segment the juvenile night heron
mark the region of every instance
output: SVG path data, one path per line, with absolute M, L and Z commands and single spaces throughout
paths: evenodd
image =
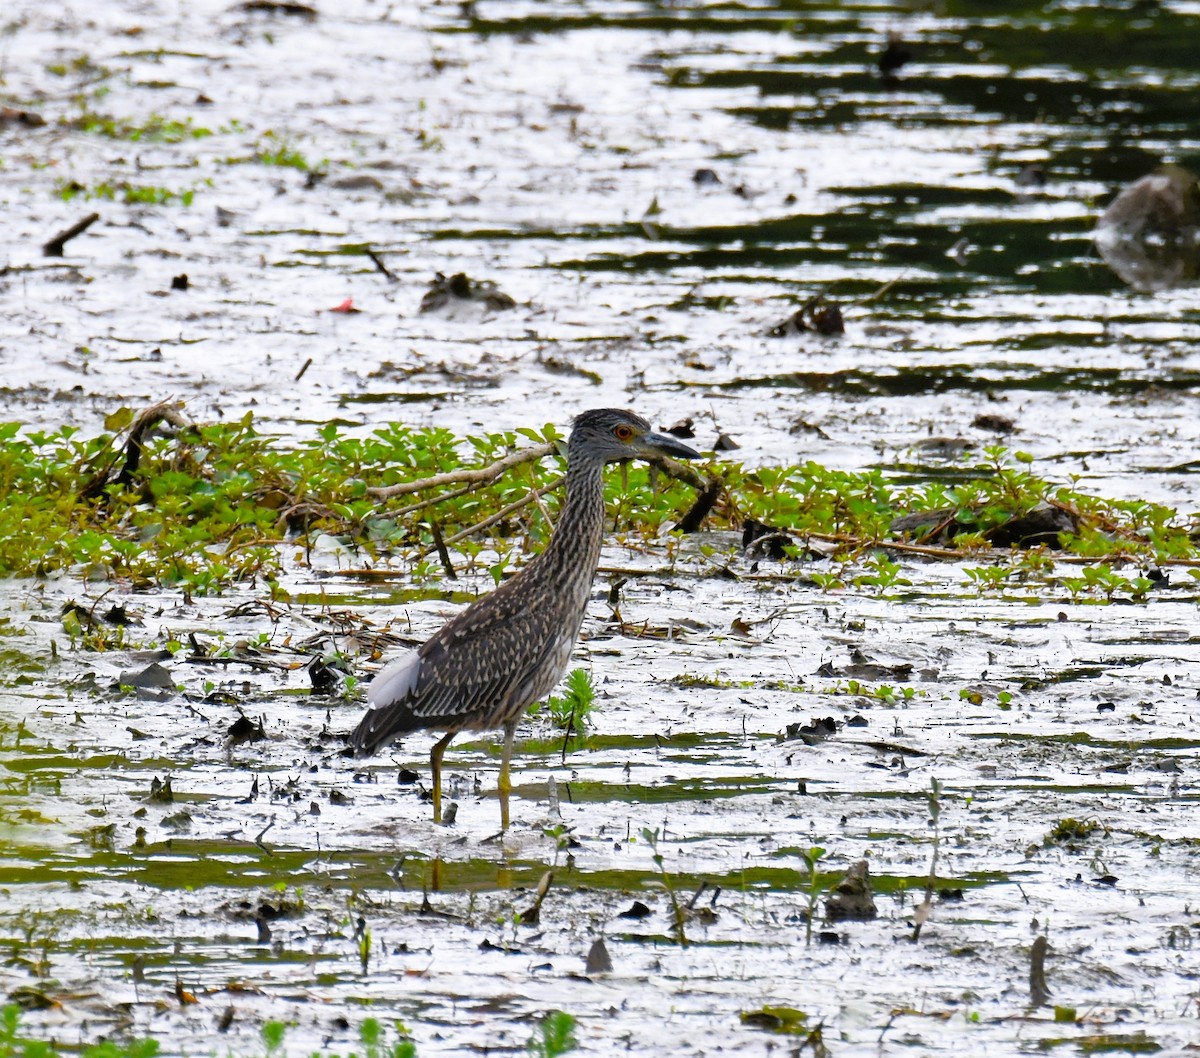
M 566 500 L 548 546 L 520 573 L 454 617 L 420 647 L 388 663 L 368 687 L 369 708 L 349 739 L 357 755 L 369 754 L 395 738 L 419 728 L 446 731 L 430 752 L 434 822 L 441 822 L 441 762 L 447 746 L 459 731 L 503 728 L 504 743 L 498 784 L 502 829 L 509 827 L 510 762 L 517 723 L 527 707 L 549 694 L 563 674 L 582 623 L 603 540 L 605 521 L 602 472 L 605 464 L 653 454 L 698 459 L 699 453 L 669 436 L 653 433 L 646 421 L 629 411 L 606 409 L 583 412 L 575 419 L 568 443 Z

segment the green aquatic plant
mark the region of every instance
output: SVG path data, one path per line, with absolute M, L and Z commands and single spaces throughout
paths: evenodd
M 259 582 L 273 596 L 286 564 L 327 561 L 399 565 L 415 583 L 490 570 L 499 577 L 545 545 L 561 502 L 562 436 L 554 426 L 460 437 L 442 429 L 416 429 L 395 423 L 353 433 L 336 421 L 287 444 L 260 432 L 251 415 L 235 422 L 191 424 L 177 408 L 161 405 L 137 415 L 128 407 L 109 415 L 104 432 L 88 438 L 72 427 L 36 431 L 11 422 L 0 426 L 0 573 L 35 576 L 69 569 L 90 580 L 179 588 L 185 595 L 220 593 L 232 585 Z M 843 573 L 822 576 L 826 590 L 849 582 L 887 592 L 906 585 L 904 549 L 937 559 L 986 545 L 987 524 L 931 548 L 891 534 L 896 514 L 942 503 L 949 492 L 944 482 L 893 487 L 878 469 L 855 474 L 808 464 L 749 470 L 733 462 L 718 465 L 724 492 L 706 516 L 705 526 L 733 529 L 749 516 L 792 533 L 832 541 L 840 551 Z M 965 576 L 986 591 L 1016 582 L 1108 601 L 1120 597 L 1144 602 L 1156 587 L 1148 575 L 1121 572 L 1119 563 L 1135 554 L 1144 565 L 1200 558 L 1190 521 L 1158 505 L 1099 500 L 1036 478 L 1025 463 L 1010 469 L 996 449 L 971 495 L 993 497 L 984 523 L 1052 494 L 1056 504 L 1070 508 L 1078 530 L 1061 541 L 1080 565 L 1071 575 L 1059 575 L 1049 549 L 989 548 L 989 564 L 967 567 Z M 627 545 L 644 546 L 666 522 L 678 522 L 697 500 L 696 485 L 639 465 L 606 477 L 605 499 Z
M 534 1058 L 557 1058 L 574 1050 L 578 1045 L 575 1035 L 576 1019 L 571 1015 L 563 1011 L 551 1011 L 542 1021 L 528 1043 L 527 1051 Z
M 1057 822 L 1053 828 L 1046 835 L 1043 844 L 1048 847 L 1055 844 L 1070 844 L 1082 841 L 1105 828 L 1097 819 L 1082 820 L 1071 817 L 1065 817 Z
M 816 916 L 818 902 L 824 887 L 824 877 L 817 871 L 817 866 L 826 851 L 823 847 L 814 846 L 801 853 L 807 870 L 807 884 L 805 888 L 805 894 L 807 903 L 806 916 L 806 929 L 805 940 L 806 946 L 811 946 L 813 923 Z
M 666 893 L 672 908 L 672 925 L 677 943 L 682 947 L 686 947 L 688 943 L 686 932 L 687 909 L 679 899 L 673 879 L 665 866 L 664 854 L 659 850 L 660 828 L 642 828 L 641 833 L 642 840 L 648 844 L 652 851 L 652 859 L 659 874 L 659 884 Z
M 537 703 L 526 712 L 531 716 L 540 715 L 544 707 L 546 715 L 555 728 L 564 732 L 564 751 L 580 748 L 586 741 L 588 727 L 592 726 L 591 715 L 594 709 L 595 691 L 590 673 L 586 669 L 576 668 L 567 675 L 565 694 L 552 695 L 543 703 Z
M 176 204 L 186 207 L 193 203 L 196 188 L 174 189 L 151 185 L 140 185 L 122 181 L 115 183 L 103 180 L 87 186 L 72 180 L 58 182 L 55 186 L 57 196 L 67 203 L 78 197 L 88 200 L 95 199 L 113 201 L 119 200 L 127 204 L 169 205 Z
M 109 117 L 86 110 L 80 116 L 69 123 L 83 132 L 123 141 L 173 144 L 210 137 L 213 133 L 209 129 L 194 124 L 190 118 L 172 119 L 153 113 L 143 119 Z
M 876 588 L 880 594 L 893 587 L 911 585 L 912 581 L 901 575 L 902 567 L 901 562 L 889 560 L 885 554 L 875 554 L 866 559 L 863 564 L 870 572 L 854 577 L 853 582 L 857 587 L 871 586 Z
M 264 165 L 298 169 L 303 173 L 322 166 L 313 164 L 296 146 L 291 137 L 268 129 L 262 136 L 256 145 L 252 160 Z

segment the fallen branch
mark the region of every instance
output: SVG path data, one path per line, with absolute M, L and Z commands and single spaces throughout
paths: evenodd
M 44 256 L 60 257 L 64 255 L 64 244 L 81 234 L 100 218 L 100 213 L 93 212 L 75 224 L 56 235 L 42 246 Z
M 681 532 L 688 534 L 696 532 L 724 490 L 724 482 L 718 478 L 713 477 L 708 479 L 698 496 L 694 504 L 680 521 L 677 527 Z
M 463 469 L 387 486 L 368 487 L 367 491 L 372 497 L 383 500 L 449 485 L 460 486 L 450 492 L 409 505 L 396 512 L 397 517 L 413 514 L 436 504 L 462 495 L 477 486 L 489 484 L 514 467 L 541 459 L 555 451 L 556 445 L 544 443 L 513 452 L 483 467 Z M 717 498 L 723 485 L 719 480 L 708 476 L 683 463 L 671 458 L 655 454 L 645 457 L 646 462 L 675 478 L 700 490 L 703 495 L 685 519 L 690 528 L 686 531 L 694 531 Z M 562 485 L 566 478 L 562 476 L 534 490 L 486 518 L 444 539 L 437 548 L 438 556 L 445 565 L 444 548 L 484 530 Z
M 451 545 L 489 527 L 504 518 L 539 498 L 544 494 L 557 488 L 565 481 L 565 476 L 560 476 L 544 486 L 532 490 L 520 499 L 509 504 L 492 515 L 446 539 L 444 544 Z
M 473 483 L 469 483 L 456 489 L 430 497 L 392 512 L 396 519 L 403 518 L 432 506 L 454 499 L 471 491 L 477 486 Z
M 551 444 L 546 443 L 516 451 L 484 467 L 452 471 L 421 479 L 385 486 L 369 487 L 367 491 L 369 495 L 382 499 L 388 499 L 398 495 L 405 495 L 431 488 L 468 482 L 473 483 L 489 483 L 513 467 L 542 458 L 555 450 Z
M 181 412 L 182 403 L 175 401 L 161 401 L 145 409 L 136 416 L 130 425 L 128 438 L 124 447 L 124 461 L 119 471 L 113 475 L 113 464 L 108 465 L 96 473 L 80 491 L 80 498 L 89 499 L 98 496 L 111 484 L 126 486 L 131 485 L 138 467 L 148 433 L 160 423 L 166 422 L 178 429 L 184 429 L 192 424 Z
M 381 273 L 392 283 L 398 282 L 397 278 L 386 266 L 376 252 L 368 247 L 365 252 L 380 273 Z
M 368 494 L 379 499 L 388 499 L 446 485 L 471 484 L 488 484 L 513 467 L 543 458 L 555 451 L 555 446 L 547 442 L 513 452 L 486 466 L 451 471 L 425 478 L 383 486 L 374 486 L 367 489 Z M 701 490 L 709 488 L 712 481 L 710 477 L 677 460 L 656 453 L 639 457 L 649 464 L 662 470 L 672 477 Z
M 702 491 L 709 488 L 714 479 L 696 469 L 692 466 L 667 456 L 656 453 L 638 456 L 643 461 L 662 470 L 673 478 Z

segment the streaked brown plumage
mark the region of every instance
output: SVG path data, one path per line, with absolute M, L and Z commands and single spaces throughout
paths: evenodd
M 517 575 L 452 619 L 419 648 L 389 663 L 368 687 L 368 710 L 349 739 L 357 754 L 367 754 L 407 732 L 425 728 L 448 732 L 431 750 L 434 822 L 441 822 L 441 764 L 443 752 L 458 731 L 504 728 L 504 744 L 499 780 L 502 829 L 508 827 L 509 766 L 517 723 L 527 707 L 549 694 L 565 670 L 583 619 L 604 535 L 603 469 L 605 464 L 653 453 L 696 459 L 700 454 L 670 436 L 651 433 L 648 422 L 628 411 L 605 409 L 584 412 L 575 419 L 569 440 L 566 501 L 548 547 Z

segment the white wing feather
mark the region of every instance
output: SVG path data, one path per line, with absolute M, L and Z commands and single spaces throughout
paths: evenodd
M 373 709 L 385 708 L 402 701 L 414 693 L 418 685 L 422 664 L 418 651 L 414 649 L 388 663 L 371 682 L 368 689 L 368 704 Z

